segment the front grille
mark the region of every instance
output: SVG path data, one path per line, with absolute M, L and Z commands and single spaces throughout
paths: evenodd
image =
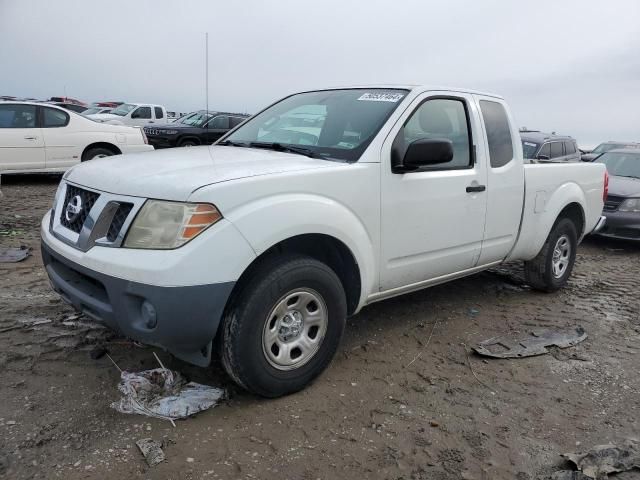
M 121 203 L 115 213 L 106 236 L 109 242 L 114 242 L 121 230 L 127 218 L 133 207 L 133 204 L 129 203 Z
M 617 210 L 620 204 L 624 201 L 624 197 L 613 196 L 609 195 L 605 201 L 603 210 L 606 211 L 613 211 Z
M 67 184 L 65 199 L 61 207 L 60 220 L 62 225 L 76 233 L 80 233 L 87 217 L 91 209 L 100 196 L 98 193 L 82 189 L 69 184 Z M 71 215 L 69 219 L 67 219 L 67 209 L 70 202 L 77 197 L 80 199 L 74 204 L 79 206 L 80 210 L 77 214 Z

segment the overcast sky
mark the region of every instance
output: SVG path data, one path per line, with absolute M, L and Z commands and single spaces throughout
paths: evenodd
M 88 101 L 117 100 L 161 103 L 170 110 L 188 111 L 205 107 L 205 32 L 209 31 L 209 104 L 211 109 L 252 112 L 291 92 L 328 86 L 381 83 L 453 85 L 502 94 L 510 103 L 519 126 L 573 135 L 582 146 L 592 146 L 606 139 L 640 140 L 640 0 L 541 0 L 526 2 L 506 0 L 385 0 L 244 0 L 240 1 L 112 0 L 0 0 L 0 94 L 41 98 L 65 95 Z

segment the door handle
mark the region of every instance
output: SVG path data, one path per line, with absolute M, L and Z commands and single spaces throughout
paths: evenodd
M 24 139 L 27 140 L 37 140 L 37 137 L 35 136 L 25 136 Z
M 484 185 L 473 185 L 471 186 L 467 186 L 466 188 L 466 192 L 469 193 L 482 192 L 486 190 L 486 186 Z

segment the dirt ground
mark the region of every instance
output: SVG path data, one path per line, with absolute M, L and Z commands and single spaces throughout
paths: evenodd
M 175 424 L 140 416 L 119 414 L 109 404 L 118 399 L 119 373 L 106 357 L 92 361 L 88 352 L 98 344 L 106 345 L 119 366 L 130 371 L 157 367 L 151 350 L 114 335 L 76 314 L 52 292 L 42 266 L 39 248 L 39 222 L 52 200 L 59 176 L 4 177 L 0 202 L 0 246 L 31 246 L 33 255 L 21 263 L 0 265 L 0 478 L 57 478 L 280 479 L 544 479 L 565 465 L 559 454 L 640 436 L 640 377 L 637 370 L 640 351 L 640 245 L 588 238 L 581 247 L 570 286 L 556 294 L 539 294 L 525 287 L 516 269 L 504 268 L 370 306 L 350 320 L 340 349 L 330 368 L 305 391 L 276 401 L 257 398 L 235 388 L 218 365 L 203 370 L 181 362 L 156 349 L 165 364 L 186 374 L 197 382 L 227 387 L 229 398 L 217 407 Z M 535 327 L 568 327 L 582 325 L 588 334 L 587 340 L 577 346 L 536 357 L 514 360 L 485 359 L 471 352 L 470 346 L 495 335 L 525 333 Z M 147 436 L 164 442 L 166 461 L 150 469 L 134 443 Z M 640 474 L 626 473 L 613 478 L 640 478 Z

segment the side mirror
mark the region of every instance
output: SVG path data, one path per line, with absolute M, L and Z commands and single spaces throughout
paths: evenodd
M 423 166 L 432 165 L 450 162 L 453 158 L 454 153 L 452 141 L 447 139 L 419 139 L 410 143 L 406 151 L 401 165 L 396 166 L 398 171 L 410 171 L 415 170 Z
M 546 155 L 538 155 L 536 158 L 537 160 L 548 161 L 550 160 L 550 157 Z

